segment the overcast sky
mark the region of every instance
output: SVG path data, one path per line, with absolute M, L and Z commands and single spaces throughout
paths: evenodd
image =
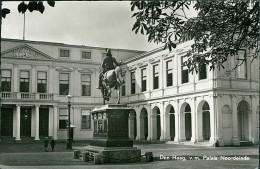
M 30 12 L 26 12 L 26 18 L 25 39 L 28 40 L 54 42 L 79 45 L 116 48 L 120 49 L 151 50 L 163 45 L 152 44 L 147 42 L 147 36 L 139 34 L 137 35 L 131 31 L 135 19 L 131 18 L 132 14 L 129 1 L 125 2 L 99 2 L 95 1 L 89 2 L 79 2 L 56 2 L 54 9 L 48 5 L 47 2 L 44 2 L 45 10 L 43 14 L 37 11 Z M 2 38 L 23 39 L 23 14 L 18 12 L 17 7 L 20 2 L 3 2 L 3 8 L 8 8 L 12 11 L 2 21 Z

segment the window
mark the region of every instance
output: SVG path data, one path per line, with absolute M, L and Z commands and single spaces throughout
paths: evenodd
M 159 66 L 157 65 L 153 65 L 153 89 L 158 89 L 159 87 Z
M 2 88 L 1 90 L 4 92 L 11 92 L 11 70 L 2 70 L 1 84 Z
M 81 125 L 81 129 L 91 129 L 91 117 L 90 110 L 82 110 L 82 114 Z
M 91 59 L 91 52 L 82 51 L 82 58 L 85 59 Z
M 123 83 L 121 86 L 121 95 L 124 96 L 126 95 L 125 83 Z M 124 82 L 127 82 L 126 81 L 126 76 L 127 75 L 123 74 L 122 75 Z
M 29 80 L 30 76 L 29 78 L 30 74 L 29 76 L 29 71 L 20 71 L 20 92 L 29 92 Z
M 37 72 L 37 92 L 40 93 L 46 93 L 47 91 L 47 72 Z
M 187 58 L 183 57 L 182 58 L 182 83 L 188 83 L 189 81 L 189 76 L 188 67 L 185 65 L 184 67 L 183 63 L 187 61 Z
M 69 50 L 61 49 L 60 50 L 60 57 L 69 58 L 70 56 L 70 51 Z
M 142 84 L 141 89 L 142 87 L 142 92 L 146 91 L 146 85 L 147 77 L 147 73 L 146 68 L 142 69 L 141 70 L 141 74 Z
M 239 55 L 237 57 L 237 65 L 238 63 L 237 72 L 237 78 L 246 79 L 247 77 L 247 64 L 246 59 L 245 52 L 239 52 Z
M 166 74 L 167 78 L 166 76 L 167 83 L 167 87 L 170 86 L 174 85 L 173 84 L 173 67 L 172 62 L 173 64 L 172 60 L 168 60 L 170 61 L 166 61 Z
M 204 64 L 200 66 L 199 71 L 199 80 L 206 79 L 207 77 L 207 66 L 208 65 Z
M 64 108 L 60 108 L 59 111 L 59 129 L 67 129 L 68 123 L 68 109 Z
M 82 96 L 90 96 L 91 94 L 91 75 L 87 74 L 82 74 L 81 77 L 82 92 Z
M 69 91 L 69 74 L 67 73 L 60 73 L 59 80 L 59 94 L 62 95 L 68 95 Z
M 135 72 L 131 72 L 131 94 L 135 94 Z

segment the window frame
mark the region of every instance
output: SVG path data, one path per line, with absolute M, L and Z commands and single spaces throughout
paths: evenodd
M 165 65 L 166 63 L 166 87 L 168 87 L 173 86 L 173 60 L 166 60 Z M 171 82 L 169 82 L 168 77 L 170 74 L 171 76 Z M 169 68 L 169 65 L 171 65 L 172 67 Z M 167 64 L 170 62 L 171 62 L 171 64 Z
M 136 72 L 135 71 L 131 71 L 130 78 L 131 78 L 131 94 L 136 94 L 136 77 L 135 77 L 135 74 Z M 133 76 L 134 75 L 134 76 Z M 134 78 L 133 77 L 134 77 Z
M 70 49 L 60 48 L 59 51 L 59 58 L 66 59 L 70 58 L 71 54 L 71 50 Z M 61 57 L 62 51 L 68 51 L 68 57 L 62 56 Z
M 92 58 L 92 52 L 90 51 L 81 51 L 81 59 L 84 60 L 91 60 Z M 83 57 L 84 52 L 85 53 L 90 53 L 90 58 L 87 58 Z
M 242 60 L 244 60 L 244 63 L 237 67 L 236 72 L 236 78 L 238 79 L 242 79 L 246 80 L 248 77 L 248 70 L 247 70 L 248 68 L 247 63 L 246 50 L 240 50 L 238 53 L 238 56 L 237 54 L 235 58 L 238 65 L 239 63 L 239 61 Z M 241 77 L 239 76 L 240 74 L 241 66 L 244 65 L 245 69 L 244 67 L 245 72 L 244 73 L 245 77 Z M 240 56 L 239 54 L 242 53 L 244 54 L 242 56 L 245 58 L 241 59 L 240 60 Z
M 88 109 L 83 108 L 82 110 L 81 108 L 81 123 L 80 127 L 82 127 L 79 129 L 84 130 L 91 130 L 92 128 L 91 124 L 92 126 L 91 116 L 91 111 L 92 110 Z M 87 111 L 85 110 L 89 111 L 89 115 L 84 115 L 85 116 L 89 116 L 89 119 L 87 119 L 86 117 L 86 127 L 87 127 L 87 121 L 89 120 L 89 124 L 90 122 L 89 127 L 90 128 L 84 128 L 83 127 L 83 111 Z
M 61 130 L 67 130 L 68 123 L 69 119 L 68 120 L 69 117 L 68 112 L 68 108 L 59 108 L 59 114 L 58 118 L 59 116 L 58 123 L 58 129 Z M 60 119 L 61 116 L 64 117 L 66 116 L 67 117 L 66 122 L 66 127 L 64 128 L 59 128 L 61 127 L 60 122 L 61 120 L 65 120 L 64 119 Z M 68 115 L 61 115 L 60 112 L 61 114 L 61 109 L 62 109 L 66 110 L 67 114 Z
M 147 68 L 145 67 L 146 68 L 141 68 L 141 90 L 142 92 L 146 92 L 147 90 Z M 146 71 L 146 73 L 144 76 L 144 71 Z M 144 84 L 145 82 L 145 86 Z
M 1 88 L 2 92 L 10 92 L 12 91 L 12 70 L 10 69 L 2 69 L 1 72 Z M 10 85 L 10 91 L 9 90 L 7 91 L 3 91 L 3 85 L 4 87 L 3 82 L 9 82 L 10 83 L 9 87 Z M 10 73 L 10 77 L 3 77 L 3 71 L 9 71 Z M 9 81 L 6 79 L 10 78 L 10 81 Z M 3 80 L 4 78 L 5 80 Z
M 47 71 L 37 71 L 37 81 L 36 85 L 37 83 L 37 93 L 41 93 L 39 92 L 38 91 L 38 84 L 44 84 L 42 83 L 38 83 L 38 80 L 42 80 L 40 81 L 45 80 L 46 80 L 45 86 L 46 84 L 46 89 L 45 93 L 48 93 L 48 84 L 47 86 L 48 81 L 47 81 L 48 79 L 48 75 Z M 46 73 L 46 79 L 39 79 L 39 74 L 38 73 L 41 73 L 39 72 Z
M 91 74 L 87 73 L 81 73 L 81 96 L 91 96 L 91 78 Z M 90 85 L 88 86 L 90 86 L 89 95 L 83 95 L 83 82 L 89 82 Z M 83 75 L 88 75 L 90 80 L 90 81 L 83 81 L 82 79 Z
M 30 92 L 31 82 L 30 83 L 31 78 L 30 80 L 31 77 L 30 70 L 20 70 L 19 79 L 19 92 L 28 93 Z M 28 91 L 24 92 L 25 91 L 21 91 L 21 79 L 26 80 L 24 79 L 28 79 Z M 28 78 L 21 78 L 21 72 L 28 72 Z
M 153 90 L 159 89 L 160 88 L 159 81 L 159 75 L 160 71 L 159 68 L 159 64 L 154 64 L 153 67 Z M 158 67 L 158 72 L 154 72 L 156 71 L 155 67 L 156 68 L 157 65 Z M 155 82 L 156 78 L 158 78 L 157 81 L 157 85 Z
M 181 59 L 181 84 L 184 84 L 189 83 L 190 78 L 189 80 L 189 74 L 188 67 L 187 66 L 183 66 L 184 61 L 184 57 L 186 56 L 182 56 Z M 187 81 L 184 81 L 184 77 L 183 79 L 184 75 L 183 76 L 184 72 L 183 74 L 184 68 L 186 68 L 185 71 L 187 71 Z
M 59 72 L 59 96 L 65 96 L 69 94 L 70 90 L 70 73 L 68 72 Z M 68 93 L 63 95 L 62 93 L 61 95 L 61 86 L 60 88 L 61 82 L 60 84 L 61 81 L 60 76 L 61 78 L 61 74 L 68 74 Z M 64 79 L 63 81 L 65 81 Z

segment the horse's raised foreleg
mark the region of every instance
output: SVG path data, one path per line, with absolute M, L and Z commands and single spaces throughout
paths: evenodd
M 118 97 L 117 104 L 120 104 L 120 87 L 118 87 Z

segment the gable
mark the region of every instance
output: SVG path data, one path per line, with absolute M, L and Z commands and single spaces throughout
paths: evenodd
M 2 58 L 6 58 L 21 59 L 39 60 L 51 60 L 55 59 L 51 57 L 36 49 L 26 44 L 24 45 L 23 45 L 10 49 L 7 50 L 2 52 L 1 55 Z

